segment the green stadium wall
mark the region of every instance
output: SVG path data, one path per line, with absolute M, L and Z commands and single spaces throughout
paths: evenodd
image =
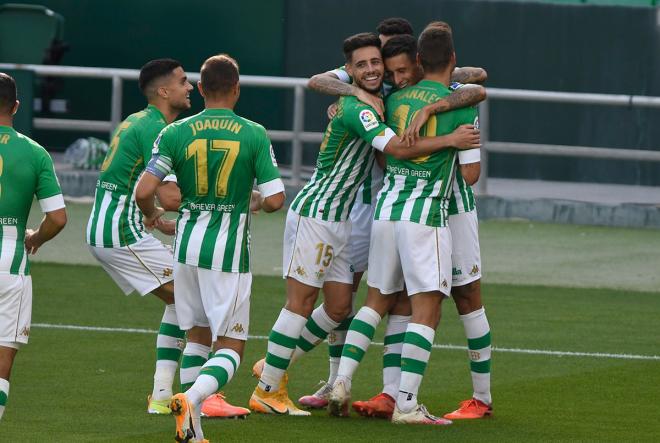
M 90 0 L 46 0 L 25 2 L 42 4 L 65 16 L 64 39 L 72 46 L 61 64 L 87 66 L 138 68 L 147 60 L 159 57 L 179 58 L 187 70 L 196 71 L 207 56 L 226 51 L 239 59 L 242 74 L 306 77 L 342 65 L 341 42 L 347 35 L 372 30 L 383 17 L 402 16 L 409 19 L 418 33 L 431 20 L 441 19 L 453 25 L 459 65 L 485 66 L 491 87 L 660 96 L 660 38 L 656 8 L 551 3 L 462 0 L 371 0 L 359 2 L 344 0 L 249 0 L 237 2 L 150 0 L 105 2 Z M 498 141 L 527 142 L 660 150 L 660 114 L 658 110 L 496 101 L 491 103 L 491 138 Z M 660 163 L 649 163 L 493 154 L 489 168 L 492 176 L 538 179 L 660 185 Z M 292 94 L 286 90 L 244 88 L 237 111 L 271 129 L 291 128 Z M 67 118 L 109 119 L 110 81 L 64 79 L 58 97 L 67 99 L 71 108 Z M 326 124 L 325 109 L 332 99 L 307 91 L 305 130 L 322 130 Z M 35 130 L 35 137 L 50 147 L 63 147 L 82 134 Z M 145 105 L 135 82 L 125 82 L 123 116 Z M 305 148 L 304 161 L 312 166 L 318 147 L 311 143 Z M 281 144 L 275 148 L 281 163 L 290 162 L 289 148 Z M 193 111 L 203 106 L 198 94 L 193 95 Z
M 660 36 L 658 29 L 656 8 L 581 5 L 561 5 L 544 3 L 452 0 L 382 0 L 375 2 L 290 0 L 287 5 L 287 75 L 308 76 L 343 64 L 341 44 L 345 37 L 355 33 L 374 30 L 378 22 L 386 17 L 399 16 L 408 18 L 418 34 L 429 21 L 444 20 L 452 25 L 459 66 L 484 66 L 489 74 L 488 86 L 494 87 L 576 92 L 653 95 L 660 96 Z M 525 142 L 660 150 L 660 110 L 495 101 L 491 105 L 491 139 L 499 141 Z M 492 154 L 489 174 L 497 177 L 660 185 L 660 164 L 567 158 Z M 306 129 L 322 130 L 326 122 L 325 109 L 331 100 L 313 93 L 308 93 Z

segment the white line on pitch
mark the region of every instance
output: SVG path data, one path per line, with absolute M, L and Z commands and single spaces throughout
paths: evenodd
M 558 356 L 603 358 L 631 360 L 655 360 L 660 361 L 660 356 L 654 355 L 621 354 L 609 353 L 593 353 L 583 352 L 561 351 L 493 347 L 493 352 L 512 353 L 538 355 L 547 355 Z M 72 330 L 104 332 L 134 333 L 151 334 L 158 334 L 156 330 L 136 328 L 122 328 L 102 327 L 40 323 L 33 323 L 32 328 L 42 328 Z M 463 346 L 447 344 L 434 344 L 433 348 L 439 349 L 462 350 L 467 350 L 467 347 Z M 251 336 L 248 338 L 259 340 L 267 340 L 268 336 Z M 379 346 L 384 346 L 382 342 L 374 342 L 373 344 Z

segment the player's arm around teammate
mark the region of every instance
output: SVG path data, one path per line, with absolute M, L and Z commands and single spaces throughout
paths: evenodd
M 9 392 L 9 381 L 14 360 L 19 348 L 28 342 L 30 331 L 32 303 L 32 285 L 28 255 L 35 254 L 42 245 L 57 235 L 67 223 L 64 201 L 51 158 L 45 149 L 32 140 L 13 129 L 13 117 L 19 109 L 15 80 L 5 73 L 0 73 L 0 237 L 2 241 L 0 252 L 0 420 L 4 412 Z M 36 230 L 25 229 L 30 209 L 35 195 L 45 216 Z

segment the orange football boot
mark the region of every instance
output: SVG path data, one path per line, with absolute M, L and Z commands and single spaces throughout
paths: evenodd
M 223 393 L 218 393 L 209 397 L 202 403 L 201 410 L 201 416 L 211 418 L 246 418 L 250 413 L 249 409 L 232 405 L 227 402 Z
M 360 415 L 366 417 L 376 417 L 380 418 L 391 419 L 394 410 L 395 400 L 389 395 L 385 393 L 381 393 L 366 401 L 357 401 L 352 403 L 352 408 Z
M 477 419 L 492 416 L 492 405 L 488 405 L 479 400 L 472 398 L 472 399 L 461 402 L 458 409 L 450 413 L 444 415 L 443 417 L 451 420 L 462 419 Z

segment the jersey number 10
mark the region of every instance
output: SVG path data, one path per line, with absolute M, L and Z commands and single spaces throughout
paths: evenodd
M 240 141 L 197 139 L 188 145 L 186 152 L 186 160 L 194 157 L 195 164 L 196 192 L 198 196 L 203 196 L 208 195 L 209 189 L 209 174 L 208 155 L 209 151 L 222 151 L 223 153 L 216 176 L 215 185 L 215 196 L 222 198 L 227 197 L 227 192 L 229 177 L 240 150 Z

